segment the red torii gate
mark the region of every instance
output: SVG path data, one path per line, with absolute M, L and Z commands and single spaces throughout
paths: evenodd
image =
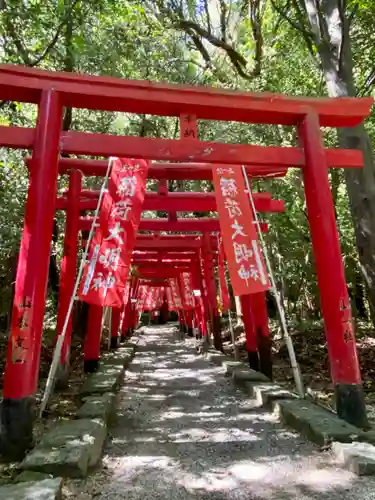
M 98 156 L 123 156 L 171 162 L 187 162 L 226 164 L 245 164 L 249 174 L 265 167 L 274 173 L 295 166 L 302 168 L 308 214 L 324 319 L 338 414 L 343 418 L 360 426 L 367 422 L 349 303 L 328 177 L 327 167 L 362 167 L 362 157 L 360 151 L 338 150 L 324 150 L 319 127 L 349 127 L 359 125 L 369 113 L 372 103 L 372 98 L 355 99 L 351 98 L 326 99 L 292 98 L 270 94 L 252 94 L 197 87 L 158 84 L 109 78 L 49 72 L 21 67 L 0 65 L 0 99 L 39 104 L 36 129 L 0 126 L 0 146 L 33 150 L 30 174 L 31 179 L 25 213 L 25 221 L 17 274 L 14 310 L 29 311 L 29 321 L 21 338 L 14 338 L 12 324 L 3 392 L 1 450 L 5 454 L 21 454 L 31 443 L 34 395 L 37 385 L 50 246 L 55 206 L 53 195 L 56 191 L 59 168 L 59 153 Z M 297 126 L 303 148 L 268 147 L 195 141 L 113 136 L 98 134 L 61 131 L 63 106 L 173 116 L 192 113 L 199 119 L 236 121 Z M 159 169 L 160 178 L 168 179 L 167 166 Z
M 152 192 L 147 192 L 144 200 L 143 210 L 156 211 L 191 212 L 203 212 L 216 211 L 216 201 L 214 193 L 194 193 L 174 192 L 167 195 L 162 195 Z M 254 193 L 254 199 L 255 207 L 258 212 L 283 212 L 285 208 L 283 200 L 273 200 L 269 193 Z M 96 209 L 99 196 L 99 193 L 91 191 L 88 198 L 79 200 L 79 211 Z M 66 209 L 67 205 L 67 197 L 59 197 L 56 201 L 56 210 Z

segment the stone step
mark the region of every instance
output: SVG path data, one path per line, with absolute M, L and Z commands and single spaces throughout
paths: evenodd
M 54 478 L 52 479 L 46 479 L 41 481 L 23 482 L 8 485 L 0 487 L 0 500 L 60 500 L 63 481 L 62 478 Z
M 112 393 L 105 393 L 101 395 L 88 396 L 83 399 L 84 403 L 78 410 L 76 414 L 76 418 L 82 419 L 83 418 L 95 419 L 96 418 L 102 419 L 106 424 L 110 420 L 114 412 L 115 408 L 116 396 Z
M 106 425 L 104 421 L 99 419 L 80 419 L 61 423 L 56 425 L 51 431 L 44 435 L 40 442 L 26 457 L 21 465 L 21 469 L 52 474 L 53 476 L 72 477 L 85 477 L 91 467 L 93 467 L 99 462 L 105 442 L 107 431 Z
M 111 365 L 107 364 L 101 366 L 97 372 L 88 376 L 81 388 L 80 393 L 81 396 L 89 396 L 95 394 L 102 394 L 116 391 L 120 386 L 122 382 L 124 374 L 124 367 L 121 365 Z
M 317 444 L 323 446 L 331 444 L 333 441 L 348 442 L 359 440 L 362 433 L 362 431 L 356 427 L 339 418 L 336 414 L 321 407 L 306 399 L 291 399 L 287 400 L 275 400 L 273 403 L 274 410 L 286 424 L 300 432 L 306 437 Z

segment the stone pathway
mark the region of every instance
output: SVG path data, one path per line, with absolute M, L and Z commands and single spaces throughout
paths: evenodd
M 371 478 L 359 478 L 347 471 L 336 468 L 329 453 L 320 453 L 316 447 L 291 430 L 282 426 L 273 415 L 261 409 L 244 407 L 245 396 L 233 386 L 231 381 L 225 378 L 221 369 L 196 356 L 193 341 L 178 342 L 173 326 L 161 327 L 148 327 L 141 337 L 136 356 L 119 397 L 118 419 L 103 459 L 104 468 L 84 481 L 69 481 L 65 488 L 65 497 L 80 500 L 249 500 L 320 499 L 324 500 L 375 499 L 375 480 Z

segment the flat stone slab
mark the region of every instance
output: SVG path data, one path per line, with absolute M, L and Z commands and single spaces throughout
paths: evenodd
M 86 418 L 93 419 L 97 418 L 101 419 L 105 422 L 109 421 L 114 411 L 115 404 L 116 398 L 115 394 L 111 393 L 105 393 L 101 395 L 89 396 L 83 399 L 84 403 L 79 409 L 76 414 L 76 418 Z
M 272 382 L 253 382 L 245 381 L 244 386 L 247 392 L 251 397 L 255 398 L 258 403 L 263 406 L 267 406 L 271 405 L 274 401 L 286 399 L 298 399 L 297 395 Z
M 61 500 L 63 479 L 61 478 L 54 478 L 52 479 L 46 479 L 41 481 L 23 482 L 0 487 L 0 499 L 5 500 Z
M 226 376 L 232 376 L 234 371 L 234 370 L 238 369 L 242 370 L 246 370 L 246 365 L 242 362 L 238 361 L 234 361 L 232 357 L 230 360 L 225 360 L 222 364 Z
M 230 362 L 231 358 L 228 356 L 218 351 L 208 351 L 205 356 L 207 360 L 215 364 L 216 365 L 220 366 L 225 362 Z
M 273 406 L 274 410 L 286 424 L 300 432 L 309 439 L 319 445 L 324 446 L 336 441 L 347 443 L 358 440 L 361 431 L 356 427 L 342 420 L 335 414 L 330 412 L 307 400 L 297 399 L 292 399 L 288 400 L 277 400 L 273 402 Z
M 122 367 L 126 369 L 129 365 L 132 359 L 132 354 L 129 352 L 123 351 L 118 353 L 118 349 L 115 353 L 111 353 L 105 357 L 103 356 L 101 360 L 100 367 L 98 371 L 100 372 L 102 367 L 109 366 L 118 366 Z
M 339 465 L 360 476 L 369 475 L 375 475 L 375 446 L 368 443 L 358 442 L 346 443 L 334 442 L 332 445 L 332 451 L 336 459 L 339 463 Z
M 14 480 L 16 483 L 23 482 L 27 482 L 40 481 L 53 478 L 54 477 L 50 474 L 39 472 L 25 470 L 25 471 L 21 472 Z
M 51 474 L 54 476 L 71 477 L 86 477 L 89 468 L 95 466 L 100 459 L 107 433 L 107 428 L 105 422 L 99 419 L 81 419 L 72 421 L 64 422 L 55 426 L 51 431 L 44 435 L 40 442 L 26 457 L 20 466 L 24 470 L 29 470 Z
M 234 367 L 229 369 L 229 373 L 231 372 L 234 383 L 239 382 L 241 383 L 246 382 L 270 382 L 267 376 L 262 373 L 256 371 L 246 367 Z
M 121 353 L 122 353 L 130 355 L 132 357 L 134 357 L 136 350 L 136 345 L 134 344 L 126 344 L 124 345 L 117 350 Z
M 119 348 L 110 352 L 103 354 L 101 358 L 101 367 L 103 364 L 122 365 L 126 368 L 134 356 L 134 349 L 130 347 L 119 347 Z
M 120 387 L 124 373 L 124 368 L 121 364 L 117 365 L 103 364 L 97 372 L 88 376 L 81 388 L 80 393 L 81 396 L 87 396 L 95 394 L 101 394 L 116 391 Z
M 132 348 L 136 349 L 139 342 L 139 338 L 135 337 L 132 337 L 132 339 L 128 341 L 125 342 L 124 346 L 127 347 L 134 347 Z

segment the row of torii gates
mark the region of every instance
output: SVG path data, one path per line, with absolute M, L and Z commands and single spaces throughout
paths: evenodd
M 219 231 L 219 220 L 214 218 L 178 219 L 177 212 L 216 211 L 215 198 L 212 193 L 168 193 L 168 180 L 208 180 L 212 178 L 212 164 L 245 165 L 248 178 L 283 177 L 290 166 L 302 169 L 308 215 L 337 409 L 339 416 L 356 425 L 365 426 L 367 421 L 353 325 L 328 176 L 328 168 L 363 168 L 362 154 L 356 150 L 324 149 L 320 127 L 355 127 L 370 114 L 372 98 L 344 98 L 332 99 L 294 98 L 273 94 L 252 94 L 202 87 L 168 85 L 112 78 L 50 72 L 16 66 L 0 65 L 0 99 L 38 104 L 38 116 L 35 128 L 0 126 L 0 146 L 33 151 L 28 161 L 30 179 L 16 280 L 13 316 L 18 318 L 27 310 L 27 320 L 21 327 L 12 320 L 4 381 L 1 415 L 0 452 L 7 456 L 21 456 L 31 444 L 39 366 L 53 224 L 56 210 L 66 210 L 64 255 L 62 263 L 57 332 L 59 333 L 75 279 L 80 231 L 87 232 L 92 222 L 86 212 L 96 209 L 98 192 L 81 188 L 83 176 L 105 176 L 108 161 L 96 159 L 115 156 L 151 160 L 148 178 L 159 180 L 158 193 L 147 192 L 143 210 L 166 211 L 170 217 L 163 219 L 141 219 L 140 231 L 194 233 L 202 235 L 138 235 L 132 262 L 150 277 L 158 261 L 165 277 L 197 263 L 198 251 L 203 255 L 207 281 L 206 309 L 217 349 L 221 349 L 220 326 L 214 270 L 218 245 L 211 233 Z M 116 136 L 61 130 L 64 107 L 180 117 L 181 140 Z M 194 119 L 234 121 L 248 123 L 296 126 L 301 147 L 272 147 L 199 141 L 194 127 Z M 269 336 L 264 295 L 257 301 L 242 297 L 242 306 L 247 333 L 255 331 L 248 318 L 250 309 L 265 338 Z M 99 359 L 98 343 L 88 341 L 101 323 L 101 312 L 91 313 L 85 347 L 85 363 Z M 254 193 L 256 210 L 263 213 L 284 211 L 283 200 L 272 200 L 268 193 Z M 57 197 L 57 179 L 61 174 L 69 174 L 69 191 Z M 267 232 L 267 224 L 262 223 L 262 230 Z M 25 354 L 19 357 L 20 348 Z M 186 116 L 193 117 L 193 124 Z

